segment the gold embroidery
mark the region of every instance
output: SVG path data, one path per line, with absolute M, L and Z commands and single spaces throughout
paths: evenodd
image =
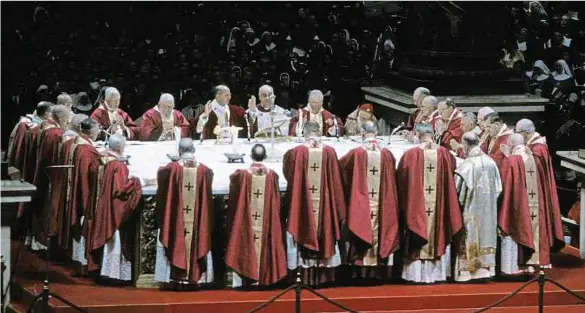
M 437 182 L 437 169 L 438 149 L 424 149 L 423 181 L 425 205 L 426 226 L 428 241 L 428 243 L 421 248 L 420 255 L 420 259 L 425 260 L 434 260 L 436 245 L 435 247 L 436 231 L 436 200 L 437 196 L 436 192 Z
M 195 211 L 195 207 L 197 196 L 197 192 L 196 188 L 197 182 L 196 178 L 197 178 L 198 167 L 191 167 L 183 166 L 183 181 L 182 192 L 183 206 L 181 209 L 183 213 L 184 227 L 183 231 L 185 239 L 185 254 L 187 270 L 186 271 L 186 278 L 188 278 L 191 270 L 191 258 L 193 234 L 194 229 Z
M 372 248 L 368 249 L 363 259 L 363 266 L 373 266 L 378 265 L 379 230 L 379 200 L 381 165 L 381 152 L 378 150 L 367 150 L 367 181 L 369 205 L 369 213 L 372 230 Z
M 321 198 L 320 200 L 321 190 L 321 183 L 322 161 L 322 147 L 315 148 L 308 148 L 309 150 L 307 181 L 308 181 L 311 200 L 313 212 L 315 229 L 318 235 L 320 229 L 319 224 L 320 210 Z
M 266 175 L 251 175 L 252 179 L 250 194 L 250 209 L 254 243 L 254 248 L 257 259 L 258 276 L 260 279 L 260 269 L 262 249 L 263 224 L 264 218 L 265 199 L 266 181 Z

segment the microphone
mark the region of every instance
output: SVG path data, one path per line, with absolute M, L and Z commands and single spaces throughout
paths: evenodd
M 337 119 L 335 115 L 332 115 L 332 118 L 335 129 L 335 134 L 336 136 L 338 142 L 339 140 L 339 133 Z
M 399 130 L 403 128 L 404 128 L 405 124 L 403 121 L 402 123 L 392 130 L 391 134 L 389 135 L 392 136 Z
M 252 141 L 250 139 L 251 134 L 250 136 L 250 126 L 248 113 L 246 112 L 244 115 L 247 128 L 247 138 L 248 142 Z

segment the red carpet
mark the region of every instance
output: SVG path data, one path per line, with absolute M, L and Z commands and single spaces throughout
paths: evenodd
M 112 287 L 100 286 L 89 280 L 71 277 L 69 269 L 51 264 L 50 271 L 51 291 L 92 312 L 115 313 L 154 313 L 183 312 L 246 313 L 280 292 L 281 291 L 255 291 L 203 290 L 191 292 L 179 292 L 161 291 L 154 289 L 137 289 L 133 287 Z M 447 284 L 414 286 L 410 285 L 388 285 L 369 287 L 338 287 L 318 290 L 324 295 L 341 303 L 350 308 L 364 312 L 390 312 L 394 313 L 413 312 L 427 313 L 436 312 L 466 313 L 495 302 L 520 287 L 522 283 L 498 283 L 484 284 Z M 24 312 L 34 294 L 41 293 L 45 262 L 31 253 L 23 251 L 16 274 L 14 290 L 13 305 L 17 311 Z M 573 251 L 566 250 L 553 258 L 553 269 L 546 271 L 547 276 L 585 297 L 585 263 L 579 259 Z M 585 312 L 585 304 L 579 304 L 579 301 L 549 282 L 545 286 L 545 313 L 561 313 Z M 519 313 L 538 312 L 538 285 L 534 283 L 515 296 L 489 312 L 510 312 Z M 340 312 L 341 310 L 303 290 L 302 299 L 302 312 Z M 290 292 L 260 312 L 292 312 L 294 308 L 294 292 Z M 53 312 L 75 312 L 56 299 L 50 301 Z

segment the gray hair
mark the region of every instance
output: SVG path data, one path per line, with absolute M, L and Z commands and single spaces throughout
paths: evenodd
M 214 95 L 217 95 L 225 93 L 230 91 L 229 87 L 225 85 L 219 85 L 215 87 L 214 88 Z
M 117 88 L 113 87 L 107 87 L 104 93 L 104 99 L 106 100 L 111 99 L 115 96 L 121 97 L 121 95 Z
M 195 147 L 192 139 L 190 138 L 181 138 L 179 142 L 178 148 L 179 154 L 181 156 L 186 153 L 195 153 Z
M 173 105 L 173 108 L 175 104 L 175 100 L 173 95 L 169 93 L 164 93 L 160 96 L 158 104 L 165 103 L 169 103 Z
M 80 125 L 81 131 L 82 133 L 87 135 L 91 135 L 93 131 L 99 129 L 99 124 L 96 120 L 91 118 L 86 118 L 88 119 L 83 120 Z
M 413 93 L 413 98 L 417 98 L 418 95 L 425 97 L 430 95 L 431 94 L 430 90 L 424 87 L 417 87 Z
M 123 136 L 118 134 L 114 134 L 109 137 L 108 145 L 110 149 L 115 150 L 122 150 L 124 147 L 126 142 L 126 138 Z
M 71 106 L 72 104 L 72 100 L 71 96 L 65 93 L 64 93 L 57 95 L 57 105 L 64 105 Z
M 443 103 L 448 107 L 456 108 L 456 104 L 454 100 L 452 98 L 448 98 L 441 102 Z
M 490 113 L 485 116 L 484 117 L 484 121 L 488 122 L 490 124 L 495 123 L 497 122 L 502 123 L 502 119 L 500 117 L 498 113 L 494 112 L 492 113 Z
M 474 147 L 479 145 L 479 139 L 476 133 L 475 133 L 471 131 L 463 134 L 462 138 L 462 142 L 465 142 L 468 147 Z
M 522 145 L 525 143 L 524 136 L 518 133 L 515 133 L 511 135 L 510 136 L 508 139 L 508 145 L 512 147 L 519 146 L 517 145 Z
M 309 121 L 305 124 L 304 129 L 304 133 L 305 137 L 319 136 L 319 131 L 320 127 L 317 121 Z
M 309 100 L 314 99 L 312 100 L 321 101 L 319 102 L 323 101 L 324 97 L 323 93 L 319 90 L 311 90 L 308 97 Z
M 462 118 L 465 119 L 470 120 L 474 125 L 477 124 L 477 120 L 476 115 L 472 112 L 468 112 L 464 113 Z
M 533 122 L 529 119 L 524 118 L 520 120 L 519 120 L 516 125 L 516 132 L 525 132 L 531 134 L 535 132 L 535 126 Z
M 267 89 L 273 94 L 274 94 L 274 90 L 272 86 L 268 85 L 263 85 L 259 88 L 258 95 L 260 96 L 262 92 L 262 90 Z
M 54 106 L 52 112 L 52 116 L 54 120 L 60 124 L 64 121 L 68 121 L 69 117 L 71 113 L 71 109 L 68 106 L 60 104 Z
M 435 108 L 437 108 L 438 104 L 438 99 L 436 97 L 432 96 L 427 96 L 423 98 L 422 103 L 423 104 L 427 103 L 432 105 Z
M 377 134 L 378 130 L 377 124 L 372 121 L 368 121 L 364 123 L 363 122 L 362 127 L 364 133 L 369 134 Z
M 87 115 L 83 114 L 74 114 L 71 119 L 71 127 L 76 128 L 80 127 L 81 123 L 85 120 L 89 118 Z
M 476 117 L 483 119 L 489 114 L 491 113 L 495 113 L 495 110 L 490 107 L 481 107 L 478 112 L 478 116 Z

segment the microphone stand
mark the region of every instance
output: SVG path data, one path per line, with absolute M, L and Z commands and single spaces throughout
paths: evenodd
M 339 131 L 338 126 L 337 119 L 335 115 L 332 116 L 334 126 L 335 128 L 335 133 L 338 143 L 339 141 Z
M 392 144 L 391 143 L 391 139 L 394 134 L 399 130 L 403 128 L 405 125 L 403 121 L 400 125 L 393 129 L 390 135 L 389 136 L 388 141 L 388 145 Z
M 57 298 L 59 300 L 72 307 L 76 310 L 83 313 L 87 313 L 87 311 L 74 304 L 60 296 L 54 293 L 50 292 L 49 285 L 49 270 L 51 242 L 51 238 L 49 237 L 48 228 L 49 223 L 45 222 L 45 234 L 47 238 L 46 260 L 45 277 L 43 283 L 43 287 L 42 292 L 35 296 L 31 302 L 26 312 L 28 313 L 32 313 L 36 304 L 41 301 L 42 305 L 41 312 L 49 312 L 50 308 L 49 305 L 49 301 L 51 297 Z M 46 169 L 51 169 L 55 168 L 64 169 L 74 168 L 76 166 L 70 165 L 55 165 L 46 167 Z M 45 175 L 46 175 L 50 178 L 48 171 L 45 171 Z M 50 185 L 49 188 L 50 191 Z
M 247 129 L 247 141 L 250 142 L 251 140 L 250 128 L 249 115 L 248 113 L 245 113 L 245 118 Z

